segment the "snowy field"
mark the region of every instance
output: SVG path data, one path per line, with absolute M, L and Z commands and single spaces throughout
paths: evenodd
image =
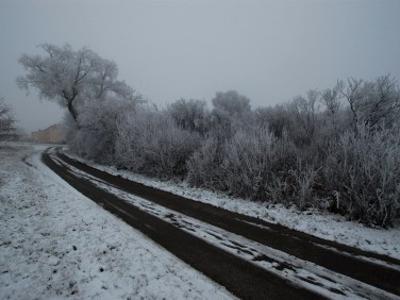
M 393 229 L 370 228 L 356 222 L 347 221 L 344 217 L 318 211 L 300 211 L 294 208 L 286 208 L 281 205 L 271 205 L 267 203 L 256 202 L 228 196 L 221 193 L 190 187 L 186 182 L 181 182 L 163 181 L 133 173 L 128 171 L 118 170 L 114 167 L 101 165 L 82 159 L 72 154 L 67 152 L 69 156 L 112 174 L 116 174 L 140 183 L 167 191 L 195 200 L 211 204 L 235 212 L 259 218 L 269 222 L 276 223 L 316 236 L 365 250 L 387 255 L 395 258 L 400 259 L 400 225 L 398 222 Z
M 40 151 L 46 147 L 14 144 L 10 147 L 0 146 L 0 299 L 66 299 L 144 299 L 227 299 L 234 298 L 225 289 L 217 285 L 170 254 L 117 218 L 102 209 L 66 184 L 40 162 Z

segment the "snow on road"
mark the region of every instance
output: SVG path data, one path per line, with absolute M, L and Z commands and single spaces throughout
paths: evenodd
M 224 194 L 203 189 L 190 187 L 186 182 L 181 182 L 163 181 L 133 173 L 128 171 L 118 170 L 114 167 L 101 165 L 82 159 L 72 154 L 67 152 L 69 156 L 104 171 L 127 178 L 134 181 L 188 198 L 220 207 L 235 212 L 259 218 L 268 222 L 277 223 L 293 229 L 307 233 L 321 238 L 330 240 L 365 250 L 387 255 L 395 258 L 400 259 L 400 224 L 395 224 L 395 228 L 388 229 L 370 228 L 358 223 L 346 220 L 344 217 L 318 211 L 300 211 L 294 208 L 286 208 L 281 205 L 272 205 L 268 203 L 256 202 L 238 198 L 231 197 Z
M 330 299 L 399 299 L 396 296 L 338 273 L 329 270 L 280 251 L 261 244 L 227 231 L 164 207 L 142 198 L 123 191 L 104 181 L 86 173 L 72 166 L 67 164 L 68 167 L 74 176 L 87 180 L 98 187 L 130 203 L 149 214 L 155 216 L 188 233 L 206 241 L 211 244 L 233 254 L 251 262 L 279 276 L 289 280 L 296 285 L 309 289 Z M 54 155 L 51 159 L 60 165 L 66 164 Z M 388 265 L 388 267 L 394 267 L 397 271 L 397 266 Z
M 140 298 L 153 299 L 225 299 L 234 298 L 224 288 L 217 285 L 173 256 L 122 221 L 105 211 L 76 191 L 59 178 L 40 162 L 40 147 L 33 148 L 28 145 L 0 148 L 0 299 L 44 299 L 48 298 L 95 299 L 136 299 Z

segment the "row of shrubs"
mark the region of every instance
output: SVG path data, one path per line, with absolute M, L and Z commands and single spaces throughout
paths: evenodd
M 81 106 L 77 125 L 72 123 L 69 138 L 70 148 L 80 155 L 101 163 L 109 164 L 143 174 L 164 179 L 187 180 L 191 185 L 224 192 L 251 200 L 295 205 L 301 209 L 313 207 L 341 214 L 369 225 L 390 226 L 400 215 L 400 92 L 396 82 L 391 76 L 385 76 L 373 81 L 351 80 L 340 82 L 333 88 L 322 91 L 311 91 L 283 105 L 252 109 L 248 98 L 233 91 L 215 94 L 210 110 L 205 101 L 180 99 L 162 110 L 148 104 L 136 104 L 111 98 Z

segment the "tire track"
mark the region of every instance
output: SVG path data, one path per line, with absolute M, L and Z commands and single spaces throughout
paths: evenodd
M 204 203 L 188 199 L 138 183 L 99 170 L 72 159 L 61 153 L 57 153 L 57 157 L 66 163 L 86 173 L 111 184 L 120 189 L 133 194 L 170 209 L 242 236 L 262 244 L 324 267 L 333 271 L 337 272 L 400 296 L 400 261 L 393 258 L 365 251 L 322 239 L 275 224 L 270 223 L 254 218 L 235 213 Z
M 286 280 L 234 255 L 220 249 L 170 224 L 139 209 L 114 195 L 96 187 L 91 181 L 76 177 L 66 167 L 54 162 L 46 152 L 42 157 L 43 162 L 58 175 L 83 194 L 146 235 L 151 239 L 193 267 L 197 269 L 218 283 L 224 286 L 235 295 L 244 299 L 325 299 L 321 295 L 292 284 L 290 281 Z

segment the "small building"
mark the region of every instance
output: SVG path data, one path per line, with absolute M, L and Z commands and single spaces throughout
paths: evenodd
M 66 127 L 60 124 L 55 124 L 45 129 L 32 132 L 31 135 L 32 139 L 34 142 L 43 143 L 51 143 L 58 144 L 65 143 L 66 137 Z

